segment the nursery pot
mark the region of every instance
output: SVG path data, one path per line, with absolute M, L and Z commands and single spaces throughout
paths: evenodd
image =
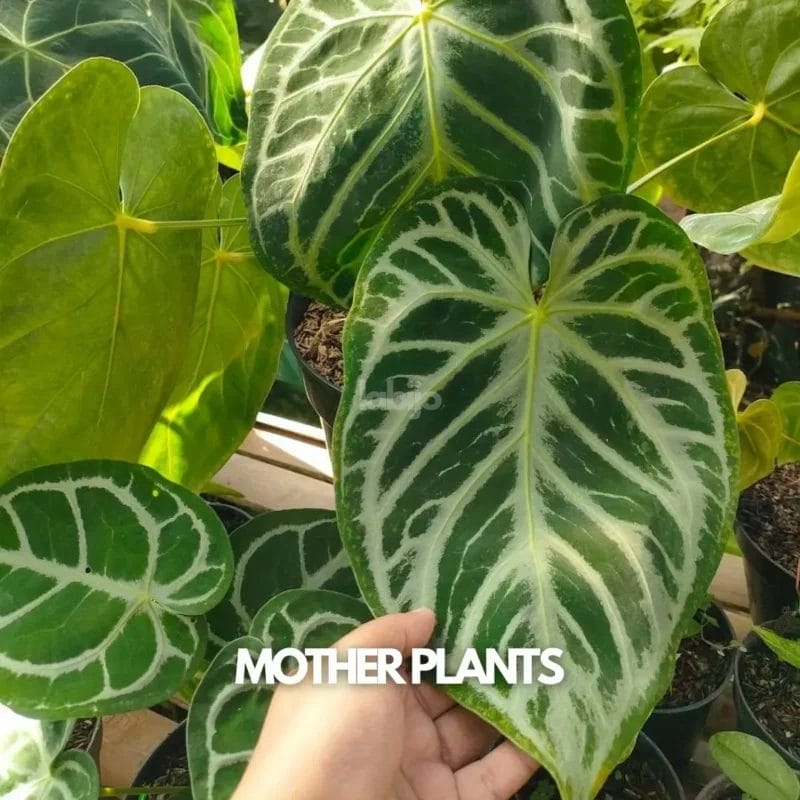
M 743 647 L 736 653 L 734 677 L 734 697 L 737 714 L 739 730 L 756 737 L 770 745 L 776 752 L 780 754 L 789 766 L 796 771 L 800 773 L 800 760 L 785 748 L 771 732 L 758 720 L 747 699 L 741 680 L 742 661 L 746 652 L 760 651 L 767 650 L 766 646 L 757 634 L 751 632 L 745 639 Z
M 743 793 L 724 775 L 719 775 L 707 784 L 697 795 L 696 800 L 730 800 L 741 797 Z
M 147 759 L 134 780 L 133 785 L 137 787 L 152 787 L 156 782 L 166 777 L 168 772 L 179 762 L 185 763 L 187 750 L 186 739 L 186 722 L 184 721 L 173 730 L 156 748 Z M 168 795 L 173 800 L 186 800 L 192 796 L 188 788 L 186 793 Z M 125 800 L 139 800 L 139 795 L 129 795 Z M 188 769 L 187 769 L 185 782 L 180 785 L 188 785 Z M 147 797 L 159 797 L 158 793 L 154 792 Z M 165 785 L 160 788 L 167 789 Z
M 204 495 L 203 497 L 216 514 L 229 534 L 253 518 L 253 514 L 248 510 L 243 507 L 228 501 L 223 501 Z
M 685 795 L 681 784 L 675 771 L 665 756 L 647 735 L 640 733 L 631 757 L 635 757 L 647 763 L 663 785 L 670 800 L 685 800 Z M 516 796 L 516 800 L 530 800 L 542 780 L 542 776 L 536 775 Z M 603 797 L 605 791 L 601 790 L 597 797 Z M 614 779 L 615 769 L 609 781 Z
M 737 540 L 743 555 L 745 576 L 750 600 L 750 613 L 755 624 L 759 625 L 766 621 L 776 619 L 788 610 L 795 608 L 797 604 L 797 594 L 794 575 L 781 565 L 775 562 L 752 538 L 743 524 L 737 523 L 735 527 Z
M 295 332 L 303 319 L 311 300 L 296 294 L 291 294 L 288 303 L 286 321 L 286 337 L 292 352 L 299 364 L 308 401 L 321 420 L 329 450 L 332 450 L 333 428 L 342 393 L 341 388 L 322 375 L 303 359 L 295 343 Z
M 75 749 L 82 750 L 89 754 L 99 768 L 100 764 L 100 752 L 102 744 L 103 730 L 102 718 L 97 717 L 91 720 L 92 726 L 87 741 L 76 746 L 68 743 L 67 749 Z M 85 720 L 78 720 L 75 727 L 87 721 Z
M 704 730 L 712 705 L 730 683 L 734 670 L 735 654 L 731 651 L 728 657 L 728 667 L 724 678 L 716 688 L 706 697 L 687 706 L 655 709 L 645 725 L 644 731 L 664 753 L 672 763 L 681 764 L 690 760 L 703 736 Z M 711 604 L 704 612 L 717 624 L 708 624 L 704 629 L 704 637 L 708 640 L 729 647 L 735 638 L 735 633 L 724 611 L 715 604 Z

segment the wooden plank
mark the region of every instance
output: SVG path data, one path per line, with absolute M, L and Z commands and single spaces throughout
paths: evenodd
M 714 579 L 711 586 L 711 595 L 724 606 L 746 612 L 749 610 L 749 599 L 744 575 L 742 559 L 740 557 L 726 554 Z
M 333 479 L 333 472 L 330 457 L 324 444 L 303 438 L 298 438 L 291 433 L 284 433 L 272 428 L 262 428 L 260 426 L 252 430 L 239 449 L 239 454 L 250 457 L 271 465 L 284 468 L 289 471 L 331 483 Z
M 145 761 L 158 744 L 176 727 L 176 723 L 152 711 L 144 710 L 121 715 L 110 716 L 103 719 L 103 737 L 100 757 L 102 786 L 120 788 L 131 786 L 135 778 Z
M 304 438 L 325 445 L 325 437 L 321 427 L 309 425 L 274 415 L 263 413 L 259 413 L 257 419 L 256 427 L 261 428 L 274 430 L 281 433 L 289 435 L 293 435 L 297 438 Z
M 237 453 L 213 480 L 241 492 L 248 502 L 262 509 L 277 510 L 299 508 L 334 508 L 334 489 L 332 483 L 299 474 Z
M 742 642 L 747 635 L 752 630 L 753 622 L 749 615 L 733 609 L 726 608 L 725 611 L 734 629 L 738 641 Z

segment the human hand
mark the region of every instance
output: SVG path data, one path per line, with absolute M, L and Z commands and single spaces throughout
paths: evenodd
M 308 681 L 295 686 L 282 686 L 273 698 L 257 748 L 233 800 L 508 800 L 539 769 L 535 761 L 507 740 L 489 752 L 489 747 L 500 737 L 493 728 L 430 685 L 348 685 L 314 686 Z M 431 611 L 423 610 L 386 616 L 359 627 L 336 644 L 337 649 L 380 647 L 394 648 L 409 656 L 413 648 L 424 647 L 432 636 L 435 620 Z

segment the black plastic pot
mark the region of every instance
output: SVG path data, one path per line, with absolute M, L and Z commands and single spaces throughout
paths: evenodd
M 156 748 L 147 759 L 134 780 L 134 787 L 152 787 L 155 782 L 163 777 L 178 758 L 185 757 L 186 751 L 186 724 L 184 721 L 174 729 Z M 187 800 L 192 796 L 188 789 L 186 794 L 181 793 L 169 795 L 170 800 Z M 139 796 L 129 795 L 125 800 L 138 800 Z M 158 797 L 159 793 L 155 792 L 148 797 Z
M 333 427 L 342 394 L 341 388 L 322 375 L 303 359 L 296 347 L 294 333 L 302 321 L 305 313 L 311 301 L 307 298 L 298 295 L 292 294 L 289 299 L 286 318 L 286 334 L 289 345 L 301 368 L 304 386 L 309 403 L 321 419 L 329 450 L 332 448 L 333 432 Z
M 208 504 L 215 512 L 229 534 L 253 518 L 253 514 L 247 509 L 234 503 L 228 501 L 224 501 L 204 495 L 204 498 Z
M 749 704 L 741 683 L 741 665 L 743 656 L 747 652 L 755 652 L 768 649 L 761 639 L 755 633 L 751 633 L 746 637 L 741 650 L 736 654 L 734 677 L 734 697 L 737 714 L 739 730 L 756 737 L 770 745 L 775 751 L 781 755 L 790 767 L 800 773 L 800 760 L 790 752 L 759 722 Z
M 663 783 L 671 800 L 686 800 L 683 788 L 675 771 L 665 756 L 647 735 L 640 733 L 631 757 L 636 756 L 641 760 L 649 763 Z M 542 776 L 535 776 L 529 784 L 516 794 L 516 800 L 530 800 L 531 794 L 542 780 Z M 602 789 L 598 797 L 604 796 Z
M 797 596 L 795 576 L 763 551 L 750 535 L 744 525 L 737 523 L 735 528 L 737 540 L 744 556 L 744 568 L 750 602 L 750 614 L 755 624 L 759 625 L 767 621 L 776 619 L 786 612 L 797 607 Z
M 733 798 L 742 797 L 742 792 L 724 775 L 719 775 L 707 784 L 696 796 L 696 800 L 733 800 Z
M 645 725 L 644 731 L 664 753 L 672 763 L 681 764 L 690 760 L 703 736 L 704 730 L 712 705 L 723 692 L 732 679 L 734 669 L 735 655 L 732 650 L 729 657 L 729 665 L 725 678 L 711 694 L 702 700 L 687 706 L 671 708 L 656 708 Z M 716 625 L 708 624 L 704 630 L 704 636 L 709 640 L 729 647 L 735 638 L 735 633 L 725 613 L 719 606 L 713 604 L 706 609 L 706 614 L 715 620 Z

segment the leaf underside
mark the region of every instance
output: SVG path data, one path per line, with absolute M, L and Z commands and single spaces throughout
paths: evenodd
M 521 0 L 512 4 L 484 0 L 445 0 L 424 9 L 419 0 L 293 0 L 271 37 L 253 95 L 250 136 L 243 172 L 246 195 L 261 260 L 289 287 L 332 305 L 349 305 L 357 270 L 369 245 L 396 212 L 428 185 L 456 175 L 486 175 L 500 180 L 523 181 L 529 191 L 534 270 L 544 268 L 555 228 L 563 217 L 579 205 L 624 185 L 633 157 L 632 137 L 641 79 L 636 34 L 624 0 Z
M 702 599 L 722 552 L 722 530 L 732 518 L 737 459 L 736 429 L 702 264 L 682 231 L 641 199 L 612 195 L 573 214 L 561 225 L 552 249 L 549 281 L 537 303 L 528 273 L 531 236 L 522 206 L 501 188 L 476 181 L 459 184 L 415 205 L 392 225 L 363 268 L 345 334 L 346 381 L 334 446 L 338 463 L 337 504 L 342 535 L 364 596 L 375 614 L 429 606 L 437 612 L 439 640 L 457 665 L 465 648 L 561 647 L 567 679 L 558 687 L 464 685 L 447 691 L 534 755 L 554 774 L 563 798 L 590 798 L 628 751 L 646 717 L 667 687 L 680 634 Z

